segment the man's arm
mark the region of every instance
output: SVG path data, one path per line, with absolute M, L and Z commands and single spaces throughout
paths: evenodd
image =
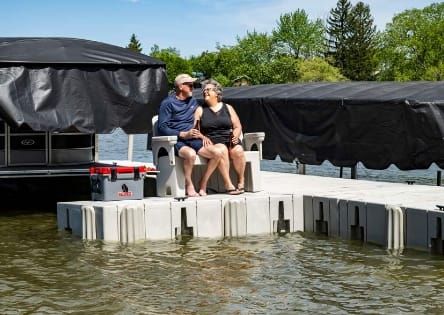
M 172 117 L 172 112 L 170 107 L 168 103 L 162 103 L 159 110 L 158 121 L 158 129 L 159 135 L 166 136 L 177 136 L 179 137 L 180 132 L 174 129 L 170 128 L 169 123 Z

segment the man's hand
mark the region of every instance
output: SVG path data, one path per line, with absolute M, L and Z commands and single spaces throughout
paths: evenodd
M 201 134 L 199 130 L 195 129 L 192 129 L 188 131 L 182 131 L 179 133 L 179 137 L 183 139 L 184 139 L 200 138 Z

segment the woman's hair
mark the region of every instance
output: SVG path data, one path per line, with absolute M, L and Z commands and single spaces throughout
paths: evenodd
M 210 84 L 212 84 L 214 87 L 214 91 L 215 91 L 217 95 L 218 101 L 221 101 L 222 99 L 223 88 L 222 87 L 220 83 L 215 80 L 210 78 L 202 82 L 202 86 L 205 87 L 205 85 Z

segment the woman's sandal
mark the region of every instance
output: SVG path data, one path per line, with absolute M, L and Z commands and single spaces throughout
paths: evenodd
M 245 191 L 244 187 L 238 187 L 237 190 L 238 190 L 240 194 L 244 193 Z
M 230 195 L 238 195 L 242 193 L 237 189 L 235 188 L 232 189 L 229 189 L 225 190 L 225 194 L 226 193 Z

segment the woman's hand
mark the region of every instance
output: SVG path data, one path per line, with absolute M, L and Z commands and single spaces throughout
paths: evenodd
M 233 145 L 237 145 L 239 142 L 239 137 L 237 136 L 233 133 L 231 135 L 230 141 L 231 139 L 231 144 Z
M 212 142 L 208 137 L 203 136 L 202 137 L 203 146 L 206 147 L 214 144 Z

